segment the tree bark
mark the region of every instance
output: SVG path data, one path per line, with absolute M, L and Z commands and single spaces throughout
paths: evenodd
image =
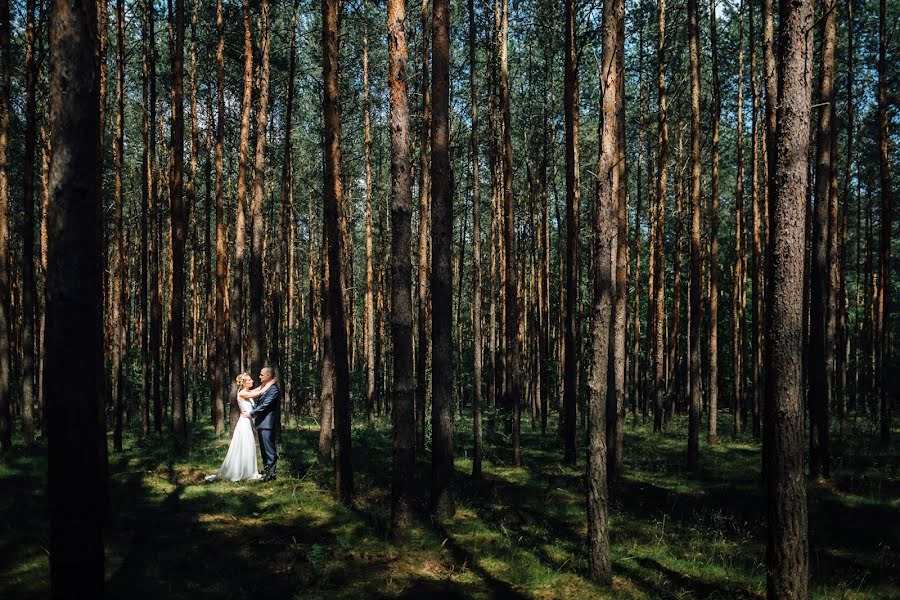
M 808 545 L 806 492 L 803 468 L 802 359 L 802 276 L 804 260 L 803 244 L 808 172 L 807 153 L 813 56 L 810 29 L 812 25 L 812 1 L 799 0 L 782 5 L 780 34 L 782 58 L 778 81 L 783 100 L 778 106 L 777 157 L 775 170 L 776 192 L 772 202 L 773 245 L 768 264 L 770 293 L 767 297 L 768 312 L 766 337 L 765 474 L 768 489 L 767 502 L 768 524 L 767 589 L 769 598 L 807 598 L 809 594 L 808 582 Z
M 733 434 L 736 439 L 742 432 L 743 426 L 742 417 L 744 389 L 744 341 L 745 279 L 744 224 L 744 186 L 743 109 L 744 99 L 743 95 L 744 11 L 744 2 L 741 0 L 738 9 L 738 35 L 739 39 L 737 96 L 736 113 L 737 121 L 736 144 L 735 215 L 735 242 L 732 275 L 732 309 L 731 314 L 732 356 L 732 392 L 731 405 L 733 424 Z
M 389 56 L 388 74 L 391 132 L 391 222 L 392 226 L 391 267 L 391 324 L 394 374 L 393 379 L 392 418 L 394 427 L 391 511 L 391 534 L 393 538 L 402 540 L 412 521 L 413 481 L 415 465 L 415 421 L 412 372 L 412 265 L 410 260 L 412 199 L 411 164 L 409 153 L 409 114 L 407 94 L 406 68 L 408 58 L 405 27 L 405 0 L 388 0 L 387 17 Z
M 588 422 L 588 457 L 587 462 L 589 563 L 591 576 L 597 583 L 607 586 L 612 583 L 612 567 L 610 553 L 608 516 L 607 445 L 606 428 L 611 340 L 613 269 L 613 242 L 618 220 L 615 208 L 618 202 L 621 171 L 617 163 L 624 152 L 620 147 L 617 89 L 619 74 L 616 56 L 619 46 L 620 22 L 624 20 L 624 0 L 604 2 L 602 32 L 602 62 L 600 76 L 602 122 L 599 141 L 597 201 L 595 219 L 596 234 L 594 243 L 592 317 L 592 359 L 590 377 L 590 396 Z
M 115 232 L 114 285 L 116 297 L 113 306 L 115 332 L 113 353 L 114 357 L 112 376 L 116 379 L 114 405 L 114 434 L 113 445 L 116 452 L 122 452 L 122 433 L 125 408 L 125 355 L 127 351 L 125 344 L 125 333 L 129 325 L 128 312 L 128 295 L 127 270 L 123 216 L 124 205 L 123 188 L 124 117 L 125 53 L 125 15 L 124 0 L 116 0 L 117 62 L 117 107 L 114 155 Z
M 816 375 L 809 378 L 807 402 L 810 414 L 810 478 L 815 480 L 829 476 L 830 465 L 828 431 L 833 375 L 833 361 L 834 341 L 827 331 L 829 260 L 828 240 L 833 233 L 829 227 L 829 209 L 831 193 L 831 180 L 834 168 L 833 144 L 834 62 L 836 34 L 836 5 L 834 0 L 825 0 L 822 5 L 822 49 L 817 102 L 819 107 L 816 137 L 815 202 L 812 219 L 810 338 L 808 372 Z
M 91 0 L 71 6 L 57 0 L 50 7 L 50 112 L 52 151 L 48 229 L 48 266 L 46 296 L 46 365 L 48 412 L 48 488 L 51 536 L 50 543 L 51 590 L 54 598 L 68 597 L 74 589 L 90 597 L 102 597 L 104 587 L 104 558 L 102 528 L 106 504 L 106 447 L 104 421 L 104 395 L 101 305 L 102 285 L 100 245 L 101 203 L 98 191 L 100 161 L 99 76 L 96 4 Z M 71 340 L 79 340 L 79 352 L 71 352 Z
M 372 150 L 372 138 L 370 116 L 368 52 L 368 27 L 364 34 L 362 59 L 363 69 L 364 148 L 365 177 L 366 277 L 364 325 L 364 348 L 366 363 L 366 399 L 365 403 L 369 427 L 374 427 L 376 383 L 375 331 L 375 300 L 374 296 L 375 274 L 373 247 L 373 208 L 372 195 L 373 191 L 371 154 Z M 363 15 L 367 14 L 367 2 L 363 2 Z
M 879 284 L 876 301 L 876 314 L 878 326 L 876 358 L 880 408 L 880 441 L 885 447 L 889 443 L 892 422 L 890 382 L 896 379 L 890 371 L 892 356 L 892 342 L 887 321 L 890 311 L 891 270 L 890 263 L 892 232 L 892 201 L 889 144 L 889 118 L 887 112 L 886 69 L 886 0 L 880 0 L 879 9 L 878 105 L 877 112 L 878 129 L 881 220 L 879 259 Z
M 473 310 L 472 314 L 473 340 L 473 436 L 472 477 L 478 480 L 482 475 L 482 366 L 483 358 L 482 307 L 481 238 L 480 192 L 478 149 L 478 95 L 477 90 L 475 48 L 476 41 L 475 30 L 475 15 L 474 0 L 468 0 L 468 10 L 469 16 L 468 27 L 471 121 L 470 156 L 472 170 L 473 222 Z
M 9 206 L 10 202 L 8 160 L 10 109 L 9 103 L 11 87 L 10 67 L 11 59 L 10 33 L 11 27 L 11 14 L 8 0 L 0 0 L 0 61 L 0 451 L 5 452 L 11 449 L 12 428 L 11 402 L 9 377 L 11 369 L 10 351 L 12 330 L 10 305 L 9 254 Z
M 719 136 L 721 113 L 721 94 L 719 81 L 716 12 L 716 0 L 710 0 L 710 34 L 713 99 L 712 165 L 711 184 L 710 231 L 709 279 L 709 378 L 710 382 L 709 397 L 708 430 L 707 440 L 713 447 L 717 442 L 718 397 L 719 384 L 718 367 L 718 217 L 719 207 Z
M 266 329 L 263 325 L 263 306 L 262 299 L 265 284 L 262 271 L 265 236 L 263 217 L 263 207 L 265 191 L 265 171 L 266 131 L 268 119 L 269 89 L 269 54 L 270 44 L 269 21 L 269 0 L 262 0 L 260 9 L 259 32 L 261 55 L 258 83 L 259 94 L 256 115 L 256 125 L 257 129 L 254 160 L 253 189 L 250 212 L 251 245 L 249 267 L 249 295 L 250 299 L 249 314 L 250 329 L 249 352 L 246 362 L 253 374 L 268 361 L 266 334 Z
M 35 47 L 37 39 L 35 17 L 35 0 L 27 0 L 25 10 L 26 25 L 25 38 L 25 113 L 23 173 L 22 266 L 22 359 L 21 368 L 23 437 L 26 444 L 34 442 L 35 364 L 35 321 L 36 287 L 34 271 L 35 255 L 34 231 L 35 227 L 34 205 L 35 199 L 35 162 L 37 129 L 36 124 L 36 100 L 37 68 Z
M 430 323 L 428 309 L 428 287 L 429 283 L 428 264 L 428 248 L 430 179 L 429 154 L 431 111 L 429 84 L 430 28 L 428 20 L 428 0 L 422 0 L 421 10 L 422 56 L 421 106 L 422 116 L 419 145 L 419 174 L 418 190 L 419 194 L 418 285 L 418 331 L 418 339 L 416 345 L 416 409 L 415 413 L 418 433 L 417 448 L 424 451 L 425 446 L 427 387 L 427 365 L 429 342 L 428 328 Z
M 174 29 L 174 51 L 171 59 L 172 77 L 172 114 L 171 137 L 170 192 L 172 289 L 171 304 L 171 386 L 173 429 L 177 440 L 183 444 L 186 440 L 185 416 L 186 412 L 184 372 L 184 260 L 187 223 L 187 215 L 183 197 L 183 142 L 184 135 L 183 88 L 184 0 L 175 0 Z
M 433 72 L 432 84 L 431 159 L 431 233 L 433 247 L 431 265 L 433 355 L 432 360 L 432 476 L 431 510 L 438 516 L 451 516 L 456 512 L 453 485 L 453 433 L 450 409 L 453 388 L 452 357 L 452 273 L 451 269 L 453 208 L 450 177 L 449 142 L 449 37 L 450 15 L 449 0 L 433 0 L 432 40 Z
M 665 229 L 665 203 L 667 191 L 667 171 L 669 136 L 668 127 L 665 55 L 667 47 L 666 30 L 666 0 L 658 0 L 658 31 L 657 62 L 658 104 L 656 206 L 653 270 L 653 284 L 651 288 L 654 309 L 651 337 L 652 366 L 654 409 L 654 433 L 662 432 L 665 409 L 665 369 L 664 320 L 663 316 L 665 293 L 664 277 L 665 253 L 664 235 Z
M 216 25 L 218 34 L 216 49 L 216 80 L 217 116 L 215 142 L 215 210 L 216 232 L 216 254 L 215 329 L 216 361 L 213 385 L 213 419 L 214 431 L 217 436 L 223 434 L 228 390 L 228 353 L 226 333 L 226 309 L 225 302 L 227 283 L 227 235 L 224 210 L 224 143 L 225 136 L 224 63 L 225 32 L 224 27 L 223 0 L 216 0 Z
M 343 246 L 339 220 L 343 197 L 343 187 L 341 177 L 341 127 L 338 76 L 340 0 L 322 0 L 322 37 L 324 93 L 323 97 L 325 170 L 324 194 L 323 246 L 326 251 L 326 275 L 323 308 L 323 332 L 324 354 L 322 373 L 322 400 L 323 411 L 333 404 L 334 427 L 336 435 L 334 468 L 335 484 L 335 497 L 339 501 L 349 505 L 353 492 L 353 478 L 351 456 L 351 434 L 347 337 L 342 297 L 341 261 Z M 323 450 L 320 436 L 320 455 Z M 325 399 L 332 396 L 331 402 Z M 327 426 L 323 419 L 322 427 Z
M 578 73 L 577 66 L 575 0 L 565 0 L 565 37 L 564 96 L 566 208 L 566 263 L 563 392 L 563 420 L 564 462 L 571 465 L 576 463 L 576 444 L 577 368 L 578 364 L 576 338 L 578 334 L 577 307 L 578 270 L 577 266 L 578 254 L 577 250 L 579 222 L 578 208 L 580 204 L 579 159 Z

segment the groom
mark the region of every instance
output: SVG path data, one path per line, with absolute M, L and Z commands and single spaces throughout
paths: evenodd
M 258 433 L 265 471 L 262 480 L 271 481 L 276 479 L 276 465 L 278 458 L 276 447 L 276 441 L 280 428 L 280 393 L 274 371 L 271 367 L 266 366 L 261 369 L 259 376 L 261 385 L 265 385 L 270 381 L 275 380 L 274 384 L 260 397 L 254 409 L 245 415 L 253 417 Z

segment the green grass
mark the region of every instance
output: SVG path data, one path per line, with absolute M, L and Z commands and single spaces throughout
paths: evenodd
M 353 430 L 356 501 L 348 508 L 331 500 L 331 472 L 315 463 L 318 430 L 309 423 L 283 431 L 279 480 L 273 483 L 203 483 L 203 476 L 216 471 L 229 440 L 213 437 L 210 427 L 194 426 L 185 456 L 175 457 L 169 438 L 127 436 L 125 453 L 110 455 L 110 512 L 105 532 L 107 595 L 112 598 L 398 598 L 436 597 L 449 598 L 744 598 L 765 596 L 765 506 L 760 481 L 760 448 L 751 438 L 723 439 L 717 447 L 701 446 L 701 470 L 689 476 L 683 469 L 685 446 L 684 423 L 677 419 L 663 436 L 655 436 L 644 424 L 634 428 L 628 419 L 625 443 L 625 475 L 612 487 L 611 533 L 614 573 L 613 589 L 599 589 L 588 578 L 582 453 L 578 468 L 562 466 L 559 438 L 524 432 L 523 469 L 513 469 L 511 451 L 500 433 L 487 448 L 482 481 L 471 480 L 471 436 L 467 421 L 456 423 L 458 515 L 437 521 L 427 516 L 429 463 L 421 461 L 416 476 L 418 519 L 407 544 L 397 548 L 388 541 L 391 439 L 386 422 L 371 430 L 360 424 Z M 871 433 L 847 424 L 843 437 L 835 439 L 833 478 L 809 486 L 812 593 L 821 598 L 900 598 L 900 454 L 896 445 L 880 450 Z M 0 460 L 0 598 L 25 598 L 49 596 L 49 531 L 45 493 L 46 445 L 16 448 Z

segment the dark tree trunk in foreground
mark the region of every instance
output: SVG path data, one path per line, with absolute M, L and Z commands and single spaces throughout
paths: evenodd
M 564 462 L 573 466 L 576 462 L 576 417 L 577 395 L 577 326 L 578 249 L 578 209 L 580 201 L 578 134 L 579 128 L 577 53 L 575 45 L 576 37 L 576 11 L 575 0 L 567 0 L 565 6 L 565 57 L 564 90 L 566 213 L 566 257 L 565 312 L 563 367 L 563 399 L 562 422 L 564 449 Z
M 887 321 L 890 308 L 891 270 L 890 265 L 893 201 L 891 190 L 891 182 L 889 148 L 889 118 L 887 113 L 886 68 L 886 0 L 881 0 L 879 17 L 878 102 L 877 115 L 881 209 L 881 223 L 879 257 L 879 287 L 876 302 L 876 314 L 878 326 L 876 345 L 877 375 L 877 384 L 880 391 L 879 397 L 880 409 L 880 440 L 883 445 L 889 444 L 892 419 L 891 410 L 891 397 L 896 392 L 889 383 L 896 378 L 889 367 L 893 355 L 891 338 Z
M 594 282 L 592 305 L 592 332 L 593 354 L 591 367 L 588 430 L 588 457 L 587 461 L 589 562 L 592 579 L 603 585 L 610 585 L 612 581 L 612 567 L 610 553 L 608 515 L 606 416 L 609 379 L 608 373 L 611 342 L 613 251 L 613 240 L 617 225 L 617 209 L 621 171 L 617 164 L 624 152 L 620 146 L 617 94 L 618 78 L 625 75 L 617 69 L 616 52 L 619 46 L 620 23 L 624 18 L 624 0 L 614 0 L 603 5 L 603 47 L 600 85 L 602 92 L 600 142 L 598 162 L 598 181 L 595 228 L 595 249 L 592 278 Z
M 452 359 L 452 291 L 451 246 L 453 214 L 450 174 L 449 145 L 449 0 L 433 0 L 432 53 L 433 58 L 431 144 L 432 151 L 431 170 L 432 191 L 431 195 L 432 273 L 432 333 L 433 337 L 432 376 L 432 471 L 431 509 L 437 516 L 452 516 L 456 510 L 453 489 L 453 434 L 450 410 L 453 386 Z
M 11 419 L 9 377 L 11 369 L 10 352 L 11 325 L 9 268 L 9 188 L 8 157 L 10 112 L 9 101 L 11 88 L 10 83 L 10 9 L 8 0 L 0 0 L 0 60 L 0 451 L 8 451 L 11 446 L 12 424 Z
M 186 436 L 186 412 L 184 366 L 184 291 L 185 281 L 184 272 L 187 217 L 183 196 L 183 150 L 184 134 L 183 87 L 184 0 L 175 0 L 175 40 L 172 58 L 172 108 L 170 186 L 171 242 L 172 286 L 171 309 L 171 385 L 173 428 L 176 438 L 183 444 Z
M 481 250 L 480 239 L 481 229 L 480 206 L 480 189 L 478 155 L 478 123 L 476 71 L 476 48 L 474 0 L 468 0 L 469 24 L 468 34 L 469 52 L 471 115 L 471 137 L 470 144 L 473 190 L 473 286 L 472 313 L 473 343 L 473 438 L 472 477 L 476 479 L 481 478 L 482 466 L 482 357 L 483 345 L 482 322 L 482 299 Z
M 418 301 L 416 357 L 416 400 L 417 448 L 423 452 L 425 447 L 427 381 L 426 376 L 429 343 L 428 296 L 429 283 L 428 270 L 428 241 L 430 169 L 428 160 L 430 139 L 430 110 L 429 65 L 431 29 L 428 20 L 428 0 L 422 0 L 421 15 L 422 49 L 421 94 L 422 121 L 419 136 L 419 211 L 418 268 L 417 287 Z
M 48 263 L 46 297 L 46 373 L 48 409 L 48 491 L 51 533 L 50 546 L 51 589 L 54 598 L 70 598 L 74 590 L 88 598 L 104 596 L 104 556 L 102 526 L 106 503 L 106 446 L 103 415 L 105 386 L 103 381 L 101 291 L 100 222 L 101 200 L 97 193 L 100 144 L 99 101 L 96 4 L 92 0 L 71 3 L 55 0 L 50 7 L 50 113 L 52 148 L 48 226 Z M 72 352 L 71 340 L 78 340 L 80 352 Z
M 802 296 L 804 253 L 803 243 L 808 173 L 807 148 L 810 123 L 810 98 L 812 63 L 812 45 L 809 31 L 812 24 L 812 1 L 801 0 L 782 4 L 780 44 L 782 57 L 779 79 L 782 101 L 778 109 L 776 192 L 772 205 L 774 247 L 769 258 L 768 269 L 771 293 L 767 299 L 765 437 L 764 468 L 766 473 L 768 526 L 767 587 L 769 599 L 809 598 L 807 509 L 804 466 L 802 391 Z
M 699 53 L 699 20 L 697 0 L 688 0 L 688 19 L 690 54 L 691 144 L 691 181 L 689 194 L 691 221 L 689 308 L 690 334 L 689 355 L 690 372 L 689 423 L 687 457 L 687 470 L 694 470 L 698 467 L 699 447 L 699 426 L 701 403 L 701 342 L 700 335 L 702 319 L 701 311 L 700 198 L 701 190 L 700 147 L 700 76 Z
M 415 422 L 413 389 L 411 273 L 412 267 L 409 251 L 411 240 L 412 188 L 409 149 L 409 116 L 406 74 L 408 56 L 405 27 L 405 0 L 388 0 L 387 17 L 389 62 L 388 71 L 391 135 L 391 229 L 392 233 L 391 258 L 391 328 L 393 343 L 393 367 L 392 419 L 394 424 L 391 518 L 391 534 L 394 539 L 402 539 L 411 522 L 415 460 Z
M 835 163 L 832 153 L 834 95 L 833 90 L 836 25 L 836 8 L 834 0 L 826 0 L 823 4 L 824 18 L 822 25 L 822 52 L 817 104 L 819 105 L 818 114 L 815 183 L 815 202 L 812 219 L 811 277 L 809 342 L 808 372 L 815 375 L 809 378 L 808 401 L 810 416 L 810 478 L 815 479 L 829 476 L 828 414 L 832 389 L 834 340 L 827 337 L 826 322 L 828 307 L 828 240 L 830 234 L 828 220 L 831 191 L 831 180 Z
M 341 130 L 338 73 L 340 6 L 340 0 L 322 0 L 322 44 L 324 93 L 323 97 L 325 170 L 323 235 L 326 252 L 326 278 L 324 282 L 323 321 L 324 358 L 322 372 L 322 405 L 326 407 L 325 395 L 332 396 L 335 431 L 336 435 L 334 468 L 335 480 L 335 496 L 338 501 L 350 503 L 353 491 L 353 478 L 351 458 L 351 434 L 347 337 L 342 298 L 341 273 L 342 239 L 340 234 L 339 217 L 344 196 L 341 175 Z

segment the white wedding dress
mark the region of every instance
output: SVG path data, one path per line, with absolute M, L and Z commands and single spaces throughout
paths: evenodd
M 238 421 L 229 447 L 225 458 L 218 472 L 214 475 L 207 476 L 205 481 L 212 481 L 218 479 L 233 481 L 261 479 L 257 469 L 257 456 L 256 443 L 250 418 L 241 417 Z M 253 407 L 253 402 L 238 398 L 237 402 L 241 412 L 250 411 Z

